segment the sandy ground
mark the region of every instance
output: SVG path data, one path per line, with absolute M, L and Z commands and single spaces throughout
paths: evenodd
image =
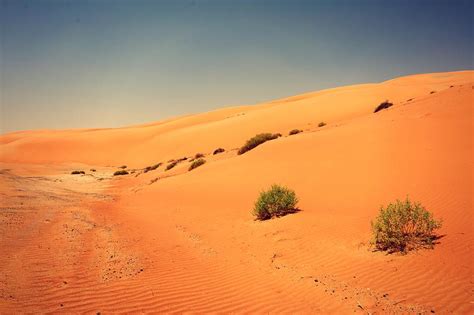
M 17 132 L 0 136 L 0 312 L 52 313 L 56 312 L 117 313 L 139 312 L 246 313 L 474 313 L 473 240 L 473 113 L 474 71 L 404 76 L 381 83 L 344 87 L 311 93 L 257 105 L 229 108 L 192 116 L 180 117 L 142 126 L 112 129 Z M 407 195 L 421 203 L 443 221 L 439 242 L 432 250 L 421 250 L 405 255 L 389 255 L 369 250 L 370 224 L 381 206 Z M 252 220 L 251 209 L 260 191 L 274 183 L 284 184 L 295 190 L 300 200 L 300 212 L 277 219 L 260 222 Z M 259 132 L 279 132 L 284 135 L 242 155 L 235 153 L 245 140 Z M 207 164 L 188 172 L 190 158 L 199 152 L 204 153 Z M 395 105 L 374 115 L 373 109 L 386 98 Z M 168 160 L 189 157 L 169 171 L 164 171 Z M 113 176 L 119 165 L 127 165 L 131 175 Z M 144 173 L 143 168 L 163 161 L 156 170 Z M 302 133 L 288 137 L 288 130 L 302 128 Z M 212 156 L 212 150 L 225 147 L 226 152 Z M 70 175 L 71 170 L 84 170 L 87 175 Z M 328 125 L 318 127 L 322 120 Z

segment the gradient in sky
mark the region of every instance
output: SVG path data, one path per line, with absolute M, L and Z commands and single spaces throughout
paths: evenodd
M 249 104 L 321 89 L 357 83 L 377 82 L 408 74 L 472 69 L 473 9 L 471 1 L 296 1 L 237 1 L 203 1 L 197 0 L 175 1 L 113 1 L 109 0 L 45 1 L 0 0 L 0 106 L 0 133 L 26 129 L 46 128 L 113 127 L 150 122 L 171 116 L 205 111 L 225 106 Z

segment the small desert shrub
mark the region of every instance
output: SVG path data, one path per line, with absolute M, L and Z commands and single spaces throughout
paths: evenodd
M 130 174 L 129 173 L 129 172 L 125 170 L 119 170 L 115 172 L 114 173 L 113 175 L 115 176 L 126 175 Z
M 388 99 L 387 101 L 383 102 L 375 108 L 374 113 L 376 113 L 381 110 L 389 108 L 389 107 L 393 106 L 393 104 L 389 102 L 388 103 Z
M 225 152 L 225 149 L 221 148 L 217 148 L 219 149 L 214 150 L 213 155 L 214 155 Z
M 324 122 L 320 122 L 318 125 L 318 127 L 322 127 L 326 126 L 326 123 Z
M 188 157 L 184 157 L 177 160 L 178 163 L 184 161 L 188 159 Z
M 118 168 L 125 169 L 128 167 L 126 165 L 123 165 Z
M 179 163 L 176 161 L 175 161 L 171 162 L 171 163 L 167 165 L 166 170 L 166 171 L 171 169 L 177 165 Z
M 155 170 L 160 166 L 161 166 L 162 163 L 158 163 L 152 166 L 149 166 L 144 169 L 144 173 L 146 173 L 150 171 Z
M 279 217 L 287 214 L 297 212 L 296 205 L 298 200 L 294 191 L 285 187 L 277 185 L 272 185 L 270 189 L 266 191 L 261 192 L 254 206 L 253 213 L 258 220 L 264 220 L 269 219 L 273 217 Z
M 82 175 L 80 174 L 85 175 L 85 172 L 83 171 L 74 170 L 76 171 L 72 171 L 71 174 L 74 175 Z
M 96 169 L 90 169 L 91 172 L 96 172 Z
M 431 91 L 430 94 L 432 94 L 436 93 L 436 91 Z
M 206 163 L 206 160 L 202 158 L 200 158 L 193 161 L 188 170 L 190 171 Z
M 290 135 L 294 135 L 299 133 L 303 131 L 298 129 L 294 129 L 290 131 L 289 134 Z
M 204 154 L 200 153 L 196 153 L 194 157 L 195 160 L 201 158 L 205 157 L 204 156 Z
M 282 135 L 277 134 L 265 133 L 261 133 L 248 140 L 247 141 L 239 150 L 238 153 L 240 155 L 250 150 L 267 141 L 276 139 L 277 138 Z
M 408 198 L 404 201 L 397 200 L 394 204 L 390 203 L 386 208 L 381 207 L 378 217 L 372 222 L 373 244 L 376 250 L 395 252 L 404 252 L 421 247 L 432 247 L 435 239 L 434 230 L 441 228 L 441 221 L 435 220 L 432 214 L 428 211 L 419 203 L 412 203 Z

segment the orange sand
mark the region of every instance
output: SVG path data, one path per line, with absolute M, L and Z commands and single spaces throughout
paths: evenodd
M 350 86 L 315 92 L 257 105 L 227 108 L 197 115 L 181 117 L 147 125 L 113 129 L 16 132 L 0 136 L 0 252 L 0 312 L 188 312 L 367 313 L 470 313 L 474 312 L 473 241 L 473 114 L 474 70 L 403 77 L 381 83 Z M 407 195 L 421 203 L 443 221 L 440 243 L 432 250 L 421 250 L 405 256 L 371 252 L 368 248 L 371 221 L 382 205 Z M 265 222 L 253 221 L 251 210 L 258 193 L 273 183 L 281 183 L 295 190 L 300 200 L 301 212 Z M 261 132 L 281 132 L 284 136 L 239 156 L 236 149 L 252 136 Z M 186 171 L 190 164 L 185 160 L 169 171 L 164 171 L 167 160 L 193 156 L 204 152 L 207 163 L 191 172 Z M 124 164 L 137 172 L 120 178 L 111 176 L 117 167 Z M 373 114 L 373 109 L 386 98 L 395 104 L 392 108 Z M 154 171 L 142 173 L 141 169 L 161 161 L 165 163 Z M 303 133 L 287 137 L 289 129 L 303 129 Z M 86 170 L 86 176 L 69 175 L 75 169 Z M 211 152 L 219 146 L 227 152 L 214 156 Z M 322 120 L 328 125 L 318 128 Z

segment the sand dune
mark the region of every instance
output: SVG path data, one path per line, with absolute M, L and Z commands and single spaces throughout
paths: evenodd
M 235 107 L 138 126 L 113 129 L 24 131 L 0 136 L 1 181 L 0 266 L 0 312 L 137 312 L 354 313 L 474 313 L 473 242 L 473 113 L 474 71 L 407 76 L 376 84 L 367 84 L 324 90 L 250 106 Z M 442 237 L 433 250 L 422 250 L 403 256 L 369 251 L 370 223 L 382 205 L 408 195 L 419 202 L 443 220 Z M 298 213 L 262 222 L 254 221 L 250 211 L 259 192 L 274 183 L 281 183 L 295 190 L 300 200 Z M 242 155 L 237 155 L 237 149 L 249 138 L 259 132 L 280 132 L 284 136 L 266 143 Z M 207 163 L 189 173 L 189 161 L 182 161 L 169 171 L 164 171 L 167 160 L 193 156 L 204 152 Z M 128 176 L 111 176 L 120 164 L 136 171 Z M 386 99 L 394 103 L 393 107 L 374 114 L 374 108 Z M 159 162 L 165 163 L 155 170 L 145 173 L 141 169 Z M 74 168 L 86 170 L 86 176 L 69 175 Z M 226 152 L 212 156 L 212 150 L 225 147 Z M 301 134 L 286 136 L 294 128 L 303 129 Z
M 51 131 L 29 131 L 4 135 L 0 137 L 2 145 L 1 161 L 28 163 L 61 163 L 69 161 L 100 165 L 117 165 L 125 162 L 139 168 L 155 159 L 167 160 L 193 154 L 199 151 L 210 152 L 220 146 L 230 149 L 240 146 L 245 140 L 259 132 L 271 131 L 285 133 L 296 127 L 308 129 L 323 121 L 333 124 L 367 115 L 383 100 L 388 99 L 395 104 L 404 104 L 409 98 L 417 101 L 429 97 L 431 91 L 440 91 L 455 85 L 467 84 L 472 81 L 472 71 L 403 77 L 378 84 L 366 84 L 326 90 L 253 106 L 227 108 L 192 116 L 187 116 L 142 126 L 113 129 L 106 129 Z

